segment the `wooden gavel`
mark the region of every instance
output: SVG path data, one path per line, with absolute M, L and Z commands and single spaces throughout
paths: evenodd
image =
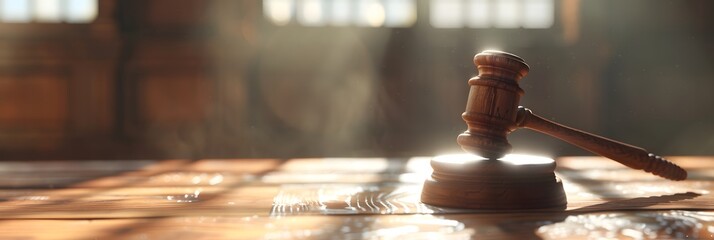
M 470 79 L 467 84 L 471 85 L 466 110 L 461 116 L 468 125 L 468 130 L 458 136 L 457 142 L 465 151 L 492 159 L 496 159 L 502 157 L 512 149 L 506 137 L 507 134 L 521 127 L 532 129 L 560 139 L 594 153 L 614 160 L 634 169 L 640 169 L 671 180 L 685 180 L 688 172 L 678 166 L 641 148 L 612 140 L 559 124 L 545 119 L 532 113 L 529 109 L 518 106 L 520 98 L 524 91 L 518 86 L 518 81 L 528 73 L 529 67 L 523 59 L 513 54 L 499 51 L 488 50 L 477 54 L 474 58 L 474 63 L 478 69 L 479 75 Z

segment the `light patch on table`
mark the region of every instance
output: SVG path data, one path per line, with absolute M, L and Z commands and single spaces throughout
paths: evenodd
M 319 158 L 309 159 L 289 159 L 286 163 L 279 167 L 278 171 L 297 172 L 312 172 L 323 173 L 346 172 L 373 173 L 389 171 L 389 161 L 385 158 Z
M 444 211 L 440 208 L 429 206 L 420 202 L 421 185 L 380 186 L 376 185 L 357 185 L 325 184 L 323 185 L 284 185 L 273 201 L 272 215 L 309 214 L 396 214 L 417 213 L 424 214 Z
M 682 239 L 697 238 L 708 235 L 704 232 L 704 226 L 708 225 L 708 229 L 713 223 L 711 219 L 699 213 L 682 211 L 671 211 L 662 213 L 642 212 L 627 214 L 621 213 L 589 214 L 569 216 L 560 222 L 543 226 L 537 230 L 537 234 L 544 239 L 584 238 L 593 239 Z

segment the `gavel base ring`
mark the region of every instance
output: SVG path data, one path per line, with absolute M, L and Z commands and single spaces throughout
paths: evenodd
M 554 175 L 555 161 L 549 158 L 526 155 L 507 155 L 497 160 L 489 160 L 472 154 L 459 154 L 457 155 L 447 155 L 435 157 L 431 162 L 434 172 L 424 183 L 421 198 L 423 203 L 441 207 L 462 208 L 489 210 L 557 209 L 565 209 L 567 202 L 561 181 Z

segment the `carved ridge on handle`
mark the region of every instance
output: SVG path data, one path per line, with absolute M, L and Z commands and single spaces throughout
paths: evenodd
M 650 164 L 645 168 L 643 170 L 662 177 L 673 180 L 685 180 L 687 177 L 687 172 L 682 168 L 660 156 L 650 153 L 648 155 L 650 159 Z
M 683 180 L 687 178 L 687 173 L 684 169 L 661 157 L 653 154 L 641 148 L 599 136 L 553 122 L 532 113 L 530 109 L 520 106 L 517 112 L 516 123 L 517 127 L 525 127 L 557 138 L 599 155 L 609 158 L 631 168 L 645 171 L 664 178 L 672 180 Z

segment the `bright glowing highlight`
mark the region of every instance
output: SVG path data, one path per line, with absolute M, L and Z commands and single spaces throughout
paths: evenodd
M 519 154 L 508 154 L 499 160 L 508 164 L 518 165 L 545 164 L 554 162 L 555 161 L 551 158 L 540 156 L 529 155 Z M 451 154 L 447 155 L 439 155 L 432 160 L 446 163 L 459 164 L 464 164 L 479 161 L 484 161 L 489 159 L 483 157 L 471 154 Z

